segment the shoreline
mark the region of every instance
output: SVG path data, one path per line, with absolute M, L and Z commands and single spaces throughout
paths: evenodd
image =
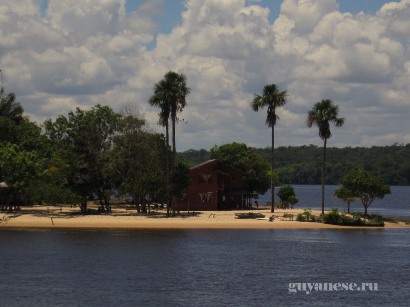
M 385 222 L 385 227 L 363 226 L 343 226 L 311 222 L 301 222 L 284 219 L 283 214 L 293 214 L 295 220 L 297 214 L 303 212 L 303 209 L 278 209 L 272 214 L 269 209 L 224 211 L 197 211 L 194 216 L 185 212 L 175 217 L 165 217 L 165 210 L 155 210 L 153 215 L 137 215 L 126 209 L 115 208 L 111 214 L 88 215 L 78 215 L 78 208 L 54 207 L 40 207 L 24 208 L 18 213 L 0 213 L 0 230 L 5 229 L 38 230 L 42 229 L 79 230 L 151 230 L 226 229 L 410 229 L 410 226 L 402 222 L 398 223 Z M 235 213 L 249 213 L 247 212 L 262 213 L 266 218 L 275 215 L 275 220 L 271 222 L 266 219 L 235 219 Z M 320 211 L 313 210 L 312 214 L 319 215 Z

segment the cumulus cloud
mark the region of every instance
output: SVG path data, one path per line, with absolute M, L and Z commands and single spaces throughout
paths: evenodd
M 277 112 L 281 118 L 276 127 L 278 145 L 321 144 L 316 131 L 306 128 L 305 119 L 308 110 L 319 100 L 329 98 L 340 106 L 340 115 L 346 118 L 345 127 L 335 129 L 330 145 L 349 146 L 401 143 L 410 141 L 410 127 L 408 123 L 410 94 L 410 0 L 387 3 L 373 14 L 339 12 L 339 0 L 283 0 L 277 20 L 270 21 L 271 11 L 259 0 L 187 0 L 180 21 L 168 34 L 157 33 L 156 17 L 162 13 L 163 0 L 146 1 L 133 12 L 126 12 L 126 0 L 48 1 L 45 12 L 40 0 L 0 1 L 0 67 L 3 71 L 6 90 L 15 92 L 29 115 L 40 122 L 47 117 L 54 117 L 78 106 L 86 108 L 97 103 L 108 104 L 117 110 L 124 104 L 134 105 L 145 116 L 152 127 L 161 131 L 156 125 L 158 111 L 148 106 L 147 101 L 152 92 L 153 84 L 162 78 L 167 71 L 172 70 L 186 74 L 192 92 L 188 99 L 188 105 L 181 115 L 185 123 L 178 125 L 178 150 L 193 148 L 209 148 L 214 145 L 235 141 L 255 146 L 270 146 L 270 130 L 265 124 L 266 110 L 256 113 L 250 109 L 249 102 L 255 93 L 260 93 L 266 84 L 275 83 L 282 89 L 288 89 L 288 103 Z

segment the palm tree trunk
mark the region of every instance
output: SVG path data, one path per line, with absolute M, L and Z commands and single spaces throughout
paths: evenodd
M 175 169 L 176 161 L 176 134 L 175 130 L 176 122 L 176 113 L 173 112 L 171 115 L 172 127 L 172 139 L 173 153 L 172 157 L 171 166 L 172 171 L 176 170 Z M 172 210 L 174 217 L 175 215 L 175 208 L 174 195 L 172 191 L 171 194 L 172 201 L 171 199 L 172 205 Z
M 172 123 L 172 141 L 173 151 L 172 164 L 172 168 L 176 167 L 175 166 L 176 156 L 176 134 L 175 130 L 176 122 L 176 114 L 172 114 L 172 119 L 171 117 Z
M 166 142 L 165 155 L 166 179 L 166 195 L 168 199 L 167 202 L 167 216 L 169 216 L 170 212 L 170 179 L 169 172 L 170 174 L 169 161 L 168 151 L 169 145 L 169 128 L 168 119 L 165 126 L 166 134 Z
M 322 167 L 321 188 L 321 201 L 322 211 L 322 215 L 324 215 L 324 203 L 325 185 L 325 170 L 326 154 L 326 150 L 327 140 L 325 137 L 324 141 L 324 145 L 323 158 Z
M 272 151 L 271 170 L 272 171 L 271 178 L 271 211 L 273 214 L 274 210 L 274 197 L 275 193 L 274 170 L 274 125 L 272 125 Z

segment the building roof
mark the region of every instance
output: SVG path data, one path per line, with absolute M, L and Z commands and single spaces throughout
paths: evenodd
M 199 168 L 205 165 L 211 164 L 219 161 L 216 159 L 211 159 L 213 160 L 209 160 L 195 166 L 191 167 L 191 170 Z

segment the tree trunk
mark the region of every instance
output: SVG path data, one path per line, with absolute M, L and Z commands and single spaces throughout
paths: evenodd
M 81 213 L 86 214 L 87 212 L 87 197 L 86 197 L 82 199 L 80 205 L 80 207 Z
M 326 150 L 327 140 L 325 137 L 324 142 L 323 158 L 322 167 L 321 185 L 321 199 L 322 215 L 324 215 L 324 203 L 325 185 L 325 170 L 326 154 Z
M 350 214 L 350 202 L 347 202 L 348 206 L 348 212 L 346 212 Z
M 176 114 L 172 114 L 172 119 L 171 117 L 172 125 L 172 145 L 173 149 L 172 164 L 172 169 L 174 169 L 176 160 L 176 133 L 175 129 L 176 123 Z
M 175 129 L 176 123 L 176 111 L 175 112 L 171 111 L 172 132 L 172 147 L 173 152 L 171 164 L 171 170 L 173 171 L 175 170 L 176 160 L 176 133 Z M 174 217 L 175 215 L 174 196 L 172 191 L 170 191 L 170 201 L 172 209 L 172 213 Z M 170 185 L 172 185 L 172 182 L 170 182 Z M 176 110 L 176 106 L 175 109 Z
M 169 127 L 168 118 L 165 126 L 166 130 L 166 146 L 165 150 L 166 168 L 166 186 L 167 206 L 167 216 L 171 215 L 170 214 L 170 200 L 169 202 L 170 195 L 170 177 L 169 172 L 170 174 L 169 159 L 168 151 L 169 147 Z
M 273 214 L 275 205 L 274 201 L 275 189 L 275 184 L 274 163 L 274 126 L 272 123 L 272 151 L 271 170 L 272 171 L 271 178 L 271 211 Z

